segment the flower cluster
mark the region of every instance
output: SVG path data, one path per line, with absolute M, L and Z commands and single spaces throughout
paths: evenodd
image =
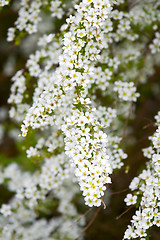
M 0 7 L 2 7 L 9 4 L 9 0 L 0 0 Z
M 104 195 L 104 191 L 106 188 L 104 185 L 111 182 L 110 178 L 108 177 L 108 173 L 111 173 L 111 168 L 109 164 L 108 159 L 109 158 L 106 154 L 105 146 L 107 141 L 107 137 L 106 134 L 99 130 L 98 127 L 92 127 L 94 122 L 96 125 L 96 121 L 92 112 L 87 112 L 87 114 L 83 115 L 77 111 L 77 116 L 75 115 L 70 119 L 66 119 L 70 122 L 66 124 L 72 127 L 66 129 L 62 128 L 66 136 L 65 140 L 66 146 L 65 145 L 66 154 L 71 157 L 71 161 L 73 165 L 76 169 L 75 174 L 77 176 L 80 186 L 81 190 L 82 190 L 85 197 L 85 201 L 87 205 L 92 206 L 98 206 L 102 204 L 100 198 Z M 76 131 L 72 126 L 76 125 Z
M 160 33 L 158 32 L 155 33 L 155 38 L 153 40 L 152 44 L 149 45 L 151 46 L 149 46 L 151 50 L 152 54 L 159 53 L 160 51 Z
M 149 228 L 155 225 L 155 226 L 160 227 L 160 215 L 159 210 L 160 212 L 159 206 L 160 198 L 159 194 L 160 188 L 160 156 L 159 152 L 160 142 L 160 130 L 158 120 L 159 115 L 160 117 L 160 111 L 156 117 L 158 128 L 152 137 L 148 138 L 151 140 L 151 146 L 143 150 L 145 156 L 151 160 L 147 163 L 147 169 L 143 170 L 141 174 L 133 179 L 129 187 L 133 191 L 133 195 L 129 193 L 125 199 L 126 205 L 138 204 L 138 209 L 133 216 L 131 221 L 131 225 L 129 225 L 124 235 L 124 239 L 131 239 L 140 237 L 145 239 L 147 237 Z
M 7 40 L 10 41 L 16 40 L 14 41 L 18 44 L 21 38 L 28 34 L 30 34 L 30 35 L 39 31 L 41 31 L 40 28 L 40 23 L 44 20 L 47 15 L 45 12 L 48 11 L 50 12 L 50 16 L 53 17 L 57 17 L 55 18 L 61 19 L 66 11 L 68 11 L 65 4 L 62 4 L 62 1 L 57 0 L 47 1 L 34 0 L 30 1 L 26 0 L 21 0 L 18 5 L 19 10 L 17 19 L 15 22 L 15 27 L 12 27 L 8 29 L 8 35 Z M 1 0 L 0 6 L 2 6 L 6 5 L 10 2 Z M 71 9 L 69 9 L 70 13 Z
M 20 2 L 20 5 L 19 16 L 15 23 L 16 28 L 9 28 L 8 35 L 8 41 L 13 41 L 13 40 L 16 35 L 16 29 L 21 32 L 25 31 L 29 33 L 30 34 L 35 33 L 37 30 L 37 26 L 41 19 L 40 15 L 39 17 L 40 9 L 40 8 L 42 5 L 41 1 L 37 0 L 33 2 L 32 1 L 30 5 L 27 0 L 24 0 Z
M 99 44 L 99 39 L 103 37 L 103 33 L 100 27 L 108 16 L 107 14 L 111 9 L 108 1 L 96 5 L 96 13 L 91 3 L 79 4 L 81 5 L 76 7 L 79 14 L 75 18 L 71 17 L 67 20 L 68 24 L 72 23 L 70 31 L 64 35 L 64 42 L 63 55 L 60 55 L 60 65 L 54 74 L 50 80 L 52 86 L 47 86 L 40 96 L 34 95 L 35 104 L 29 110 L 22 126 L 22 134 L 25 136 L 30 125 L 34 128 L 38 128 L 43 126 L 50 125 L 52 120 L 52 126 L 55 122 L 56 126 L 61 123 L 61 129 L 66 136 L 65 141 L 66 146 L 65 149 L 69 149 L 66 153 L 69 157 L 72 157 L 72 162 L 75 162 L 75 167 L 81 170 L 81 166 L 87 163 L 86 170 L 86 178 L 80 180 L 82 190 L 84 182 L 89 189 L 88 182 L 97 181 L 97 186 L 93 185 L 93 190 L 91 195 L 91 199 L 88 197 L 85 198 L 87 204 L 99 206 L 101 204 L 100 197 L 103 195 L 104 185 L 110 182 L 108 175 L 111 171 L 108 161 L 108 157 L 105 153 L 106 149 L 100 145 L 106 141 L 106 135 L 98 131 L 99 125 L 98 121 L 96 121 L 93 112 L 89 106 L 90 102 L 89 98 L 86 98 L 87 90 L 90 86 L 89 81 L 89 77 L 92 73 L 94 65 L 89 67 L 93 61 L 98 58 L 98 54 L 103 46 Z M 35 77 L 40 74 L 40 70 L 36 64 L 33 72 L 33 57 L 26 63 L 29 69 L 30 75 Z M 72 101 L 74 106 L 73 111 L 66 111 L 66 110 Z M 77 159 L 81 159 L 82 163 L 78 165 L 73 156 L 77 154 Z M 97 179 L 94 178 L 94 174 L 92 172 L 96 171 L 96 168 L 99 168 L 99 174 L 97 174 Z M 89 7 L 91 12 L 90 20 L 88 18 L 85 12 L 89 10 Z M 77 21 L 81 22 L 82 26 L 81 29 L 77 29 Z M 52 84 L 53 78 L 59 78 L 55 85 Z M 103 11 L 105 11 L 106 17 L 101 18 L 100 14 L 104 15 Z M 93 34 L 93 30 L 95 31 L 97 40 Z M 85 56 L 82 55 L 82 50 L 85 51 Z M 54 117 L 48 114 L 54 112 Z M 74 134 L 75 130 L 76 137 L 73 138 Z M 87 191 L 84 196 L 89 195 Z M 90 21 L 90 25 L 85 25 Z M 39 102 L 37 107 L 37 97 Z M 73 154 L 70 149 L 74 149 Z M 83 138 L 84 143 L 81 142 Z M 40 58 L 36 59 L 37 62 Z
M 138 96 L 139 98 L 139 93 L 136 93 L 136 87 L 135 87 L 133 82 L 128 82 L 130 83 L 119 81 L 115 82 L 115 84 L 114 91 L 118 92 L 119 98 L 125 101 L 136 101 L 137 99 Z
M 75 207 L 71 202 L 73 197 L 80 191 L 70 179 L 74 179 L 73 171 L 67 171 L 67 165 L 68 160 L 64 154 L 57 156 L 57 159 L 46 159 L 43 167 L 42 172 L 37 172 L 33 176 L 28 172 L 22 172 L 17 164 L 11 164 L 5 168 L 1 174 L 1 183 L 7 181 L 8 188 L 13 192 L 16 192 L 15 197 L 11 200 L 9 204 L 3 204 L 0 210 L 1 214 L 0 219 L 2 223 L 0 230 L 0 239 L 10 240 L 14 237 L 16 239 L 37 239 L 37 235 L 41 239 L 64 239 L 64 237 L 75 239 L 79 234 L 84 223 L 84 219 L 81 215 L 81 220 L 78 225 L 73 223 L 75 218 L 76 220 L 79 216 Z M 47 214 L 47 206 L 56 201 L 55 198 L 59 201 L 58 211 L 64 215 L 61 217 L 54 217 L 48 221 L 44 219 L 38 219 L 39 214 L 39 210 Z M 44 198 L 47 193 L 49 197 L 48 200 Z M 63 165 L 65 164 L 66 168 L 64 171 L 63 169 Z M 72 231 L 69 230 L 72 225 Z M 55 228 L 57 232 L 53 232 Z
M 12 79 L 13 83 L 11 89 L 12 94 L 10 94 L 10 96 L 8 100 L 8 103 L 15 103 L 18 109 L 17 108 L 17 112 L 14 106 L 11 108 L 9 113 L 11 117 L 17 121 L 22 121 L 24 116 L 22 113 L 27 112 L 29 105 L 25 103 L 22 103 L 23 97 L 23 95 L 26 89 L 25 81 L 26 81 L 25 77 L 21 74 L 24 72 L 21 70 L 19 70 Z

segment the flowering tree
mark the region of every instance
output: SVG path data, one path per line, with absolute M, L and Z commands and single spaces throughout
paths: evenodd
M 22 69 L 15 67 L 17 71 L 11 79 L 12 83 L 8 100 L 10 106 L 9 115 L 13 122 L 12 135 L 23 149 L 32 164 L 26 170 L 22 159 L 20 163 L 14 161 L 6 166 L 2 164 L 0 181 L 9 191 L 14 193 L 8 203 L 2 203 L 0 210 L 1 217 L 0 239 L 46 240 L 57 239 L 84 239 L 85 214 L 81 215 L 80 209 L 84 204 L 90 207 L 99 207 L 89 224 L 91 224 L 101 207 L 107 208 L 108 206 L 104 193 L 112 183 L 112 175 L 122 168 L 128 171 L 123 162 L 127 157 L 125 149 L 129 143 L 128 120 L 134 118 L 138 99 L 142 96 L 137 90 L 137 86 L 144 90 L 150 78 L 154 75 L 160 64 L 160 2 L 148 0 L 139 1 L 115 0 L 45 0 L 34 0 L 8 1 L 0 0 L 1 12 L 6 11 L 10 8 L 19 14 L 17 19 L 8 30 L 7 40 L 19 46 L 27 59 Z M 137 208 L 124 234 L 123 239 L 149 239 L 148 229 L 153 225 L 160 226 L 160 215 L 159 211 L 160 171 L 159 149 L 160 143 L 160 112 L 156 116 L 157 131 L 150 137 L 151 145 L 143 150 L 144 156 L 150 159 L 138 177 L 134 177 L 129 187 L 130 191 L 124 200 L 127 206 L 133 205 Z M 4 68 L 6 75 L 10 68 L 14 69 L 13 62 L 9 59 Z M 21 127 L 21 133 L 15 135 L 15 130 Z

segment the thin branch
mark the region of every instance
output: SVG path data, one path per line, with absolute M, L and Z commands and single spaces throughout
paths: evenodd
M 83 231 L 80 232 L 80 233 L 74 240 L 78 239 L 82 234 L 83 233 L 88 230 L 88 229 L 92 224 L 96 218 L 98 214 L 101 209 L 101 205 L 96 211 L 95 213 L 87 225 L 83 230 Z
M 125 189 L 121 191 L 115 192 L 112 193 L 112 195 L 119 194 L 125 192 L 129 190 L 128 188 Z
M 94 215 L 93 216 L 90 221 L 84 229 L 83 232 L 85 232 L 92 224 L 96 218 L 101 209 L 101 205 L 96 211 Z
M 102 204 L 103 202 L 104 209 L 106 209 L 106 204 L 105 204 L 103 199 L 101 197 Z
M 86 212 L 73 222 L 70 226 L 71 229 L 75 224 L 81 220 L 81 218 L 86 216 L 93 208 L 89 208 Z
M 132 208 L 135 206 L 133 205 L 131 206 L 127 209 L 120 215 L 116 217 L 116 221 L 117 220 L 120 218 Z

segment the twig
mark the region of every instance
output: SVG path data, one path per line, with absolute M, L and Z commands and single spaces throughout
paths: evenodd
M 96 218 L 98 214 L 101 209 L 101 205 L 96 211 L 94 215 L 93 216 L 90 221 L 84 229 L 83 232 L 85 232 L 92 224 Z
M 106 209 L 106 204 L 105 204 L 103 199 L 101 197 L 102 204 L 103 202 L 104 209 Z
M 113 195 L 125 192 L 129 190 L 128 188 L 121 191 L 111 193 L 113 194 L 111 195 Z
M 80 232 L 80 233 L 74 240 L 78 239 L 81 235 L 83 233 L 88 230 L 88 229 L 92 224 L 96 218 L 98 214 L 101 209 L 101 205 L 96 211 L 95 213 L 87 225 L 83 230 L 83 231 Z
M 116 221 L 117 220 L 120 218 L 132 208 L 135 207 L 133 205 L 131 206 L 127 209 L 120 215 L 116 217 Z
M 86 212 L 73 222 L 70 226 L 70 228 L 74 226 L 76 223 L 80 221 L 82 217 L 84 217 L 94 208 L 89 208 Z

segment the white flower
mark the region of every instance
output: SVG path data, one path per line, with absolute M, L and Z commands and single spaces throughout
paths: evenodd
M 127 206 L 132 205 L 134 205 L 135 204 L 137 200 L 137 196 L 136 195 L 134 196 L 131 194 L 127 194 L 126 198 L 123 200 L 125 201 Z
M 6 204 L 2 204 L 1 209 L 0 207 L 0 212 L 6 217 L 11 215 L 12 214 L 11 207 L 10 206 Z

